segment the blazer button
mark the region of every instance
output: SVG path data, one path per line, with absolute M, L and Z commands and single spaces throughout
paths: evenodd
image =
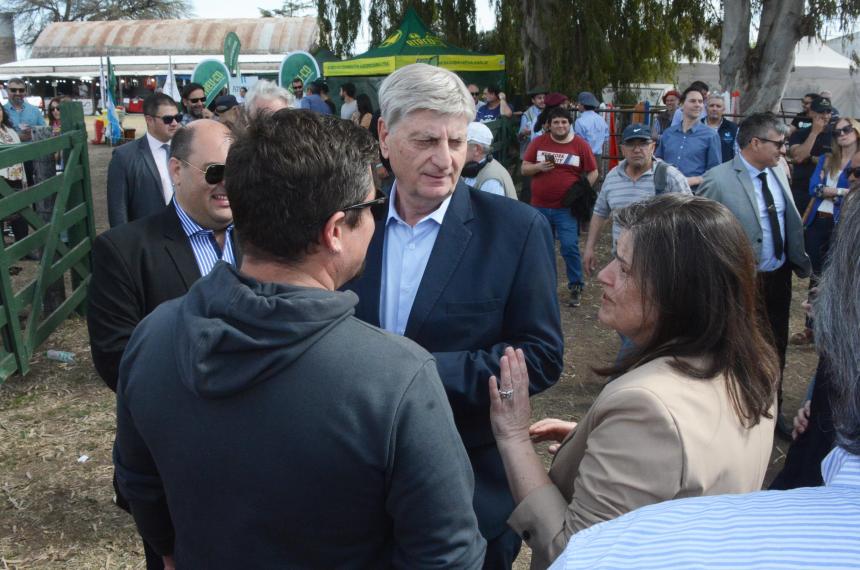
M 762 241 L 762 239 L 760 238 L 756 240 L 758 241 L 756 242 L 761 243 Z
M 522 534 L 521 538 L 526 541 L 528 541 L 531 537 L 531 535 L 529 531 L 526 530 L 522 532 Z

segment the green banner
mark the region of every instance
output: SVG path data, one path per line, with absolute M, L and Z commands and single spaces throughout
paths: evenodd
M 225 36 L 223 49 L 224 53 L 224 61 L 231 75 L 238 75 L 238 61 L 241 45 L 238 35 L 234 32 L 230 32 Z
M 228 85 L 230 73 L 226 66 L 220 61 L 213 59 L 204 59 L 195 67 L 192 73 L 192 81 L 203 85 L 206 98 L 207 107 L 218 95 L 222 89 Z
M 305 85 L 313 81 L 321 76 L 320 70 L 318 64 L 313 56 L 305 51 L 295 51 L 287 54 L 281 63 L 279 74 L 279 85 L 289 89 L 292 81 L 295 77 L 300 77 Z

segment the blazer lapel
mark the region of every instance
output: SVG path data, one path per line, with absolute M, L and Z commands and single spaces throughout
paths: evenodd
M 472 217 L 471 204 L 469 190 L 463 182 L 459 182 L 456 188 L 442 223 L 415 298 L 406 327 L 405 336 L 412 339 L 416 338 L 427 318 L 438 301 L 458 266 L 473 234 L 465 225 Z
M 201 277 L 200 271 L 192 249 L 182 228 L 172 201 L 161 214 L 163 223 L 163 234 L 165 238 L 164 247 L 167 254 L 173 262 L 187 290 Z
M 733 160 L 733 166 L 736 172 L 738 178 L 744 190 L 744 192 L 751 205 L 752 209 L 756 214 L 755 219 L 759 220 L 758 214 L 759 208 L 754 186 L 750 177 L 749 172 L 739 157 L 736 156 Z
M 380 296 L 384 285 L 382 281 L 382 267 L 387 209 L 385 214 L 375 220 L 375 230 L 366 255 L 363 274 L 359 280 L 359 286 L 356 291 L 361 301 L 360 305 L 367 306 L 366 311 L 362 309 L 361 319 L 375 326 L 381 326 L 379 317 L 380 313 Z
M 162 190 L 162 196 L 164 191 L 161 176 L 155 163 L 153 155 L 149 147 L 148 140 L 145 135 L 140 140 L 139 138 L 140 151 L 146 165 L 151 174 L 157 182 L 158 187 Z

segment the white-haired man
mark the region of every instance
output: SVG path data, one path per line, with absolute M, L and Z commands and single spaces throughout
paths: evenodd
M 359 294 L 357 317 L 411 339 L 433 354 L 476 477 L 474 505 L 482 535 L 488 540 L 485 568 L 510 568 L 522 541 L 506 524 L 514 505 L 490 425 L 486 379 L 499 372 L 499 359 L 507 345 L 524 349 L 529 367 L 532 394 L 555 384 L 561 372 L 563 351 L 553 242 L 548 223 L 537 211 L 517 201 L 501 199 L 458 182 L 467 152 L 468 125 L 475 115 L 475 103 L 463 82 L 451 71 L 423 64 L 405 66 L 386 78 L 379 90 L 381 112 L 379 135 L 382 154 L 390 161 L 395 178 L 388 206 L 378 222 L 367 255 L 364 275 L 346 286 Z
M 245 110 L 249 117 L 253 117 L 262 112 L 267 112 L 271 113 L 284 108 L 289 108 L 293 106 L 293 95 L 286 89 L 273 82 L 265 80 L 258 80 L 247 93 L 244 104 Z
M 461 175 L 463 180 L 467 185 L 489 193 L 510 198 L 517 199 L 516 189 L 509 173 L 499 162 L 494 160 L 491 151 L 493 140 L 493 134 L 487 126 L 478 122 L 470 122 L 467 132 L 467 161 L 464 166 Z

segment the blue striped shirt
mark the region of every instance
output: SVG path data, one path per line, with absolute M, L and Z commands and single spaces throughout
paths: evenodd
M 600 569 L 741 569 L 860 568 L 860 458 L 837 447 L 821 462 L 825 486 L 784 491 L 762 491 L 750 494 L 711 496 L 670 501 L 642 508 L 615 519 L 586 529 L 576 534 L 549 570 Z
M 183 230 L 187 236 L 195 257 L 201 276 L 206 276 L 214 267 L 218 261 L 224 261 L 236 267 L 231 238 L 233 230 L 233 224 L 227 225 L 223 251 L 216 240 L 213 230 L 202 227 L 196 222 L 182 209 L 177 200 L 172 200 Z

